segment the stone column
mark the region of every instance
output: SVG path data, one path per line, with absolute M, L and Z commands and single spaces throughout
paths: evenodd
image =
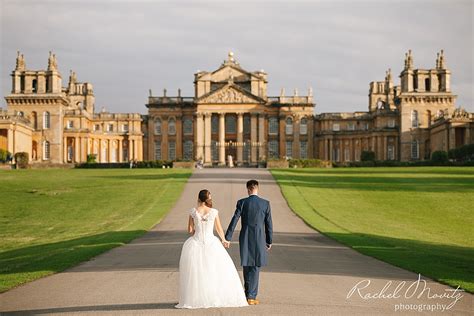
M 279 117 L 279 149 L 280 153 L 279 157 L 282 158 L 285 156 L 286 156 L 286 136 L 285 119 L 286 117 L 285 116 L 281 114 Z
M 136 138 L 134 141 L 134 159 L 138 160 L 139 157 L 138 152 L 138 141 Z
M 382 148 L 383 156 L 383 160 L 387 160 L 387 136 L 383 136 L 383 150 Z
M 208 164 L 212 164 L 211 147 L 211 119 L 212 113 L 205 113 L 204 116 L 204 162 Z
M 329 139 L 329 161 L 331 161 L 332 163 L 333 159 L 333 139 Z
M 257 142 L 257 113 L 251 113 L 251 163 L 253 164 L 257 163 L 257 146 L 256 148 Z
M 122 141 L 120 138 L 118 141 L 118 162 L 123 162 L 123 152 Z
M 195 137 L 196 151 L 196 155 L 195 159 L 197 160 L 204 159 L 204 153 L 203 149 L 204 141 L 204 132 L 203 117 L 202 113 L 196 113 L 196 125 L 195 123 L 196 128 Z
M 300 138 L 299 139 L 300 134 L 300 118 L 299 116 L 295 116 L 293 120 L 293 153 L 292 158 L 300 158 L 300 142 L 299 144 Z
M 266 149 L 265 128 L 265 114 L 261 113 L 258 118 L 258 129 L 259 155 L 258 153 L 259 160 L 265 160 L 266 158 L 266 154 L 265 147 Z
M 67 141 L 67 137 L 65 137 L 63 143 L 64 144 L 63 149 L 63 159 L 64 163 L 67 163 L 68 161 L 68 155 L 67 151 L 68 153 L 67 146 L 68 148 Z M 51 160 L 51 142 L 50 145 L 50 156 L 49 160 Z M 12 153 L 14 153 L 13 151 Z
M 219 152 L 219 165 L 224 166 L 225 166 L 226 162 L 225 151 L 225 113 L 219 113 L 219 144 L 218 148 Z
M 147 160 L 155 160 L 155 119 L 151 116 L 148 121 L 148 125 L 147 152 L 148 155 Z M 123 157 L 122 156 L 121 163 L 123 159 Z M 122 153 L 119 154 L 122 155 Z M 128 131 L 127 134 L 129 133 Z
M 315 158 L 314 149 L 313 150 L 314 138 L 314 125 L 313 116 L 309 116 L 307 119 L 307 147 L 308 153 L 307 155 L 309 159 Z M 319 154 L 317 158 L 321 158 Z
M 241 165 L 243 162 L 243 114 L 244 113 L 241 112 L 237 113 L 237 165 Z
M 80 139 L 79 137 L 75 137 L 74 140 L 74 154 L 73 161 L 77 163 L 81 162 L 80 161 Z

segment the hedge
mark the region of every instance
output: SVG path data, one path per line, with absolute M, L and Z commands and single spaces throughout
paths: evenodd
M 75 168 L 83 168 L 87 169 L 88 168 L 92 169 L 109 168 L 130 168 L 130 162 L 116 163 L 98 163 L 92 162 L 94 163 L 84 163 L 76 164 Z M 173 168 L 173 161 L 163 160 L 157 160 L 155 161 L 140 161 L 133 163 L 133 168 Z

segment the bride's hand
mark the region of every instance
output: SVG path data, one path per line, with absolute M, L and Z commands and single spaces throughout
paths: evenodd
M 230 246 L 230 242 L 226 240 L 222 241 L 222 243 L 225 248 L 229 248 Z

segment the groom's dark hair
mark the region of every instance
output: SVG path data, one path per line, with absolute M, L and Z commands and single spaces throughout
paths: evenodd
M 252 190 L 253 190 L 259 186 L 259 184 L 257 180 L 249 180 L 246 185 L 247 189 Z

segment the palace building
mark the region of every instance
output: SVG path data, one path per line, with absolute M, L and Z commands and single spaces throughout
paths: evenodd
M 132 160 L 142 160 L 142 150 L 141 115 L 137 113 L 116 114 L 103 111 L 99 113 L 94 113 L 95 99 L 92 84 L 78 82 L 75 73 L 71 71 L 67 87 L 62 87 L 62 77 L 58 70 L 56 56 L 50 52 L 47 70 L 30 70 L 26 69 L 24 56 L 18 52 L 15 69 L 12 73 L 12 87 L 11 94 L 5 97 L 7 104 L 7 110 L 0 111 L 0 148 L 5 149 L 12 153 L 21 152 L 28 152 L 31 164 L 57 164 L 86 162 L 88 154 L 95 154 L 97 162 L 122 162 Z
M 312 88 L 302 97 L 296 89 L 289 97 L 282 88 L 279 96 L 267 96 L 268 75 L 263 70 L 250 72 L 241 67 L 231 52 L 218 69 L 211 72 L 201 71 L 194 74 L 194 96 L 182 96 L 180 91 L 174 96 L 168 96 L 165 88 L 162 96 L 154 96 L 151 91 L 146 106 L 148 110 L 147 116 L 136 113 L 120 114 L 94 111 L 94 96 L 91 83 L 78 83 L 75 72 L 71 72 L 68 85 L 63 88 L 55 56 L 50 53 L 47 70 L 33 71 L 26 69 L 23 55 L 18 54 L 15 69 L 12 73 L 12 91 L 6 98 L 7 110 L 0 110 L 0 148 L 12 152 L 29 152 L 31 164 L 72 163 L 85 162 L 88 154 L 94 154 L 99 162 L 123 162 L 131 160 L 201 160 L 206 165 L 226 165 L 230 155 L 237 166 L 255 166 L 270 159 L 298 158 L 309 159 L 313 158 L 342 163 L 360 160 L 362 151 L 374 151 L 378 160 L 397 160 L 404 161 L 429 159 L 434 151 L 445 151 L 474 142 L 474 114 L 455 106 L 456 97 L 451 90 L 451 73 L 447 67 L 443 50 L 438 54 L 434 69 L 415 69 L 413 55 L 410 50 L 406 55 L 399 85 L 395 85 L 391 70 L 386 71 L 384 80 L 369 83 L 368 111 L 344 113 L 339 112 L 316 114 Z

